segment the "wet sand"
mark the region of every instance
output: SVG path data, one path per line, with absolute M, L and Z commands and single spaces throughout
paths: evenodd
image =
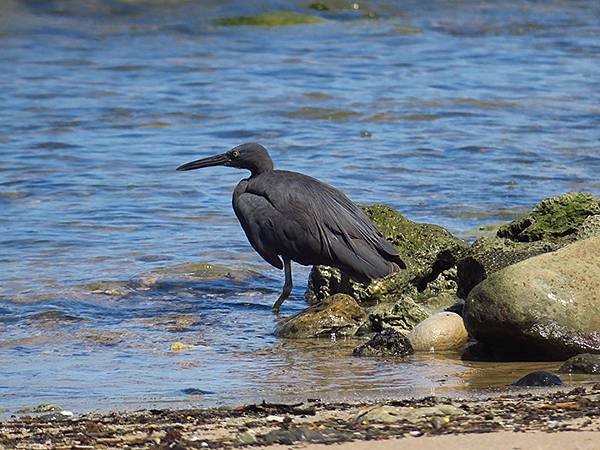
M 230 408 L 190 409 L 154 409 L 131 412 L 115 412 L 68 417 L 57 412 L 36 416 L 24 416 L 0 422 L 0 448 L 35 449 L 65 448 L 80 449 L 106 448 L 164 449 L 171 448 L 233 448 L 258 446 L 275 449 L 294 448 L 346 448 L 353 449 L 396 448 L 401 445 L 403 449 L 466 448 L 590 449 L 600 449 L 600 383 L 593 386 L 553 392 L 534 390 L 482 399 L 455 399 L 436 397 L 391 401 L 381 404 L 353 403 L 324 403 L 317 401 L 295 405 L 262 403 Z

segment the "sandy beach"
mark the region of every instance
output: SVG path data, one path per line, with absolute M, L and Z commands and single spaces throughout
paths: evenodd
M 336 445 L 316 444 L 311 444 L 295 447 L 300 448 L 304 447 L 313 450 L 331 449 L 358 450 L 378 449 L 383 450 L 390 450 L 394 449 L 413 450 L 460 449 L 478 449 L 497 450 L 514 449 L 545 450 L 597 450 L 600 446 L 600 432 L 581 432 L 570 431 L 556 433 L 534 432 L 517 433 L 513 432 L 497 432 L 482 434 L 477 434 L 442 436 L 428 436 L 416 438 L 396 438 L 374 441 L 360 441 Z M 281 450 L 290 448 L 290 446 L 277 445 L 264 448 L 270 450 Z
M 318 401 L 295 405 L 262 403 L 230 408 L 192 409 L 158 409 L 73 416 L 57 411 L 35 416 L 21 416 L 0 423 L 0 447 L 20 449 L 81 449 L 114 448 L 161 449 L 265 447 L 271 449 L 298 448 L 390 449 L 479 448 L 495 449 L 516 448 L 541 449 L 600 449 L 600 383 L 593 386 L 553 392 L 532 390 L 482 399 L 453 399 L 438 397 L 391 401 L 381 404 L 353 403 L 322 403 Z

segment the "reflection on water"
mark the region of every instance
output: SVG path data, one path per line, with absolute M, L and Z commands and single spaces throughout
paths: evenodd
M 600 4 L 594 1 L 568 2 L 361 2 L 359 10 L 338 5 L 322 12 L 295 1 L 240 2 L 68 1 L 16 1 L 0 2 L 0 99 L 1 103 L 0 214 L 0 409 L 53 400 L 74 409 L 171 402 L 210 404 L 307 397 L 368 398 L 501 389 L 528 370 L 556 366 L 496 365 L 460 362 L 456 356 L 417 355 L 401 362 L 356 359 L 350 356 L 354 342 L 286 342 L 271 336 L 276 321 L 269 310 L 282 284 L 282 275 L 262 262 L 247 243 L 230 208 L 231 189 L 244 174 L 231 170 L 212 169 L 184 176 L 173 169 L 181 163 L 253 140 L 267 145 L 279 167 L 305 172 L 338 186 L 360 203 L 384 201 L 416 221 L 435 222 L 469 238 L 517 215 L 542 198 L 575 189 L 600 193 L 598 44 Z M 215 19 L 283 11 L 322 16 L 321 23 L 282 27 L 223 27 Z M 285 304 L 285 314 L 302 310 L 307 268 L 296 268 L 294 299 Z M 177 341 L 187 346 L 180 352 L 170 350 Z

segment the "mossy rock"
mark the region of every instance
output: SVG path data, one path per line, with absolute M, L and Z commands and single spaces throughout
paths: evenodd
M 63 408 L 60 405 L 51 403 L 43 403 L 36 406 L 28 406 L 18 409 L 17 413 L 23 414 L 34 413 L 39 413 L 48 412 L 59 411 Z
M 316 338 L 323 337 L 328 338 L 333 334 L 337 336 L 354 336 L 359 328 L 368 320 L 367 315 L 352 297 L 342 294 L 336 294 L 325 299 L 321 302 L 281 321 L 274 332 L 275 336 L 290 338 Z
M 369 341 L 361 345 L 353 350 L 353 356 L 364 357 L 403 357 L 415 353 L 410 342 L 406 336 L 391 329 L 386 329 L 376 335 Z
M 570 192 L 563 195 L 546 199 L 537 204 L 527 215 L 500 228 L 497 233 L 497 237 L 509 239 L 516 242 L 531 242 L 543 240 L 554 241 L 560 241 L 566 238 L 573 238 L 587 217 L 600 214 L 600 199 L 592 194 L 584 192 Z
M 270 27 L 275 27 L 295 25 L 321 23 L 325 21 L 323 18 L 309 14 L 305 14 L 288 11 L 281 11 L 250 16 L 241 16 L 227 17 L 214 20 L 213 23 L 220 26 L 247 26 Z
M 371 306 L 383 303 L 395 303 L 407 296 L 424 303 L 428 298 L 437 296 L 445 292 L 456 293 L 456 272 L 452 270 L 458 259 L 469 246 L 466 242 L 454 237 L 445 229 L 436 225 L 420 224 L 407 219 L 394 209 L 383 205 L 371 205 L 362 207 L 365 212 L 386 239 L 394 245 L 407 265 L 407 269 L 403 270 L 392 276 L 376 280 L 366 286 L 354 282 L 343 276 L 338 269 L 322 266 L 314 266 L 311 272 L 307 294 L 309 303 L 315 303 L 337 292 L 341 292 L 351 295 L 363 306 Z
M 432 311 L 426 307 L 417 303 L 409 296 L 404 296 L 394 303 L 382 303 L 373 307 L 368 308 L 369 314 L 369 328 L 360 331 L 367 333 L 372 332 L 379 332 L 385 329 L 390 328 L 398 332 L 407 333 L 431 315 Z
M 361 2 L 345 0 L 322 0 L 306 4 L 306 8 L 327 13 L 336 17 L 346 18 L 369 19 L 375 19 L 380 17 L 379 13 L 375 10 L 374 4 L 367 2 Z M 376 5 L 378 10 L 384 11 L 390 8 L 381 8 L 382 5 Z
M 473 288 L 491 274 L 511 265 L 532 257 L 557 250 L 575 241 L 595 236 L 600 236 L 600 198 L 585 192 L 572 192 L 559 196 L 545 199 L 539 203 L 525 216 L 499 228 L 495 238 L 482 238 L 477 240 L 458 262 L 458 297 L 465 298 Z

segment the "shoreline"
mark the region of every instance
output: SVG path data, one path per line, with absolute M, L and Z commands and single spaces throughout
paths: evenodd
M 566 442 L 574 444 L 571 448 L 591 449 L 600 447 L 600 382 L 592 386 L 550 392 L 528 389 L 520 393 L 505 394 L 482 399 L 470 398 L 425 397 L 405 400 L 394 400 L 383 403 L 325 403 L 317 400 L 295 405 L 262 403 L 233 407 L 180 409 L 148 409 L 130 412 L 91 413 L 73 417 L 63 416 L 57 413 L 40 416 L 24 416 L 0 422 L 0 448 L 35 449 L 65 448 L 82 449 L 126 447 L 139 449 L 194 448 L 234 448 L 260 446 L 274 449 L 311 447 L 343 443 L 352 449 L 377 448 L 386 441 L 390 448 L 399 443 L 408 448 L 429 448 L 441 440 L 445 446 L 478 446 L 484 443 L 487 448 L 506 448 L 507 442 L 530 442 L 532 432 L 538 435 L 533 441 L 537 446 L 527 448 L 560 448 L 550 446 Z

